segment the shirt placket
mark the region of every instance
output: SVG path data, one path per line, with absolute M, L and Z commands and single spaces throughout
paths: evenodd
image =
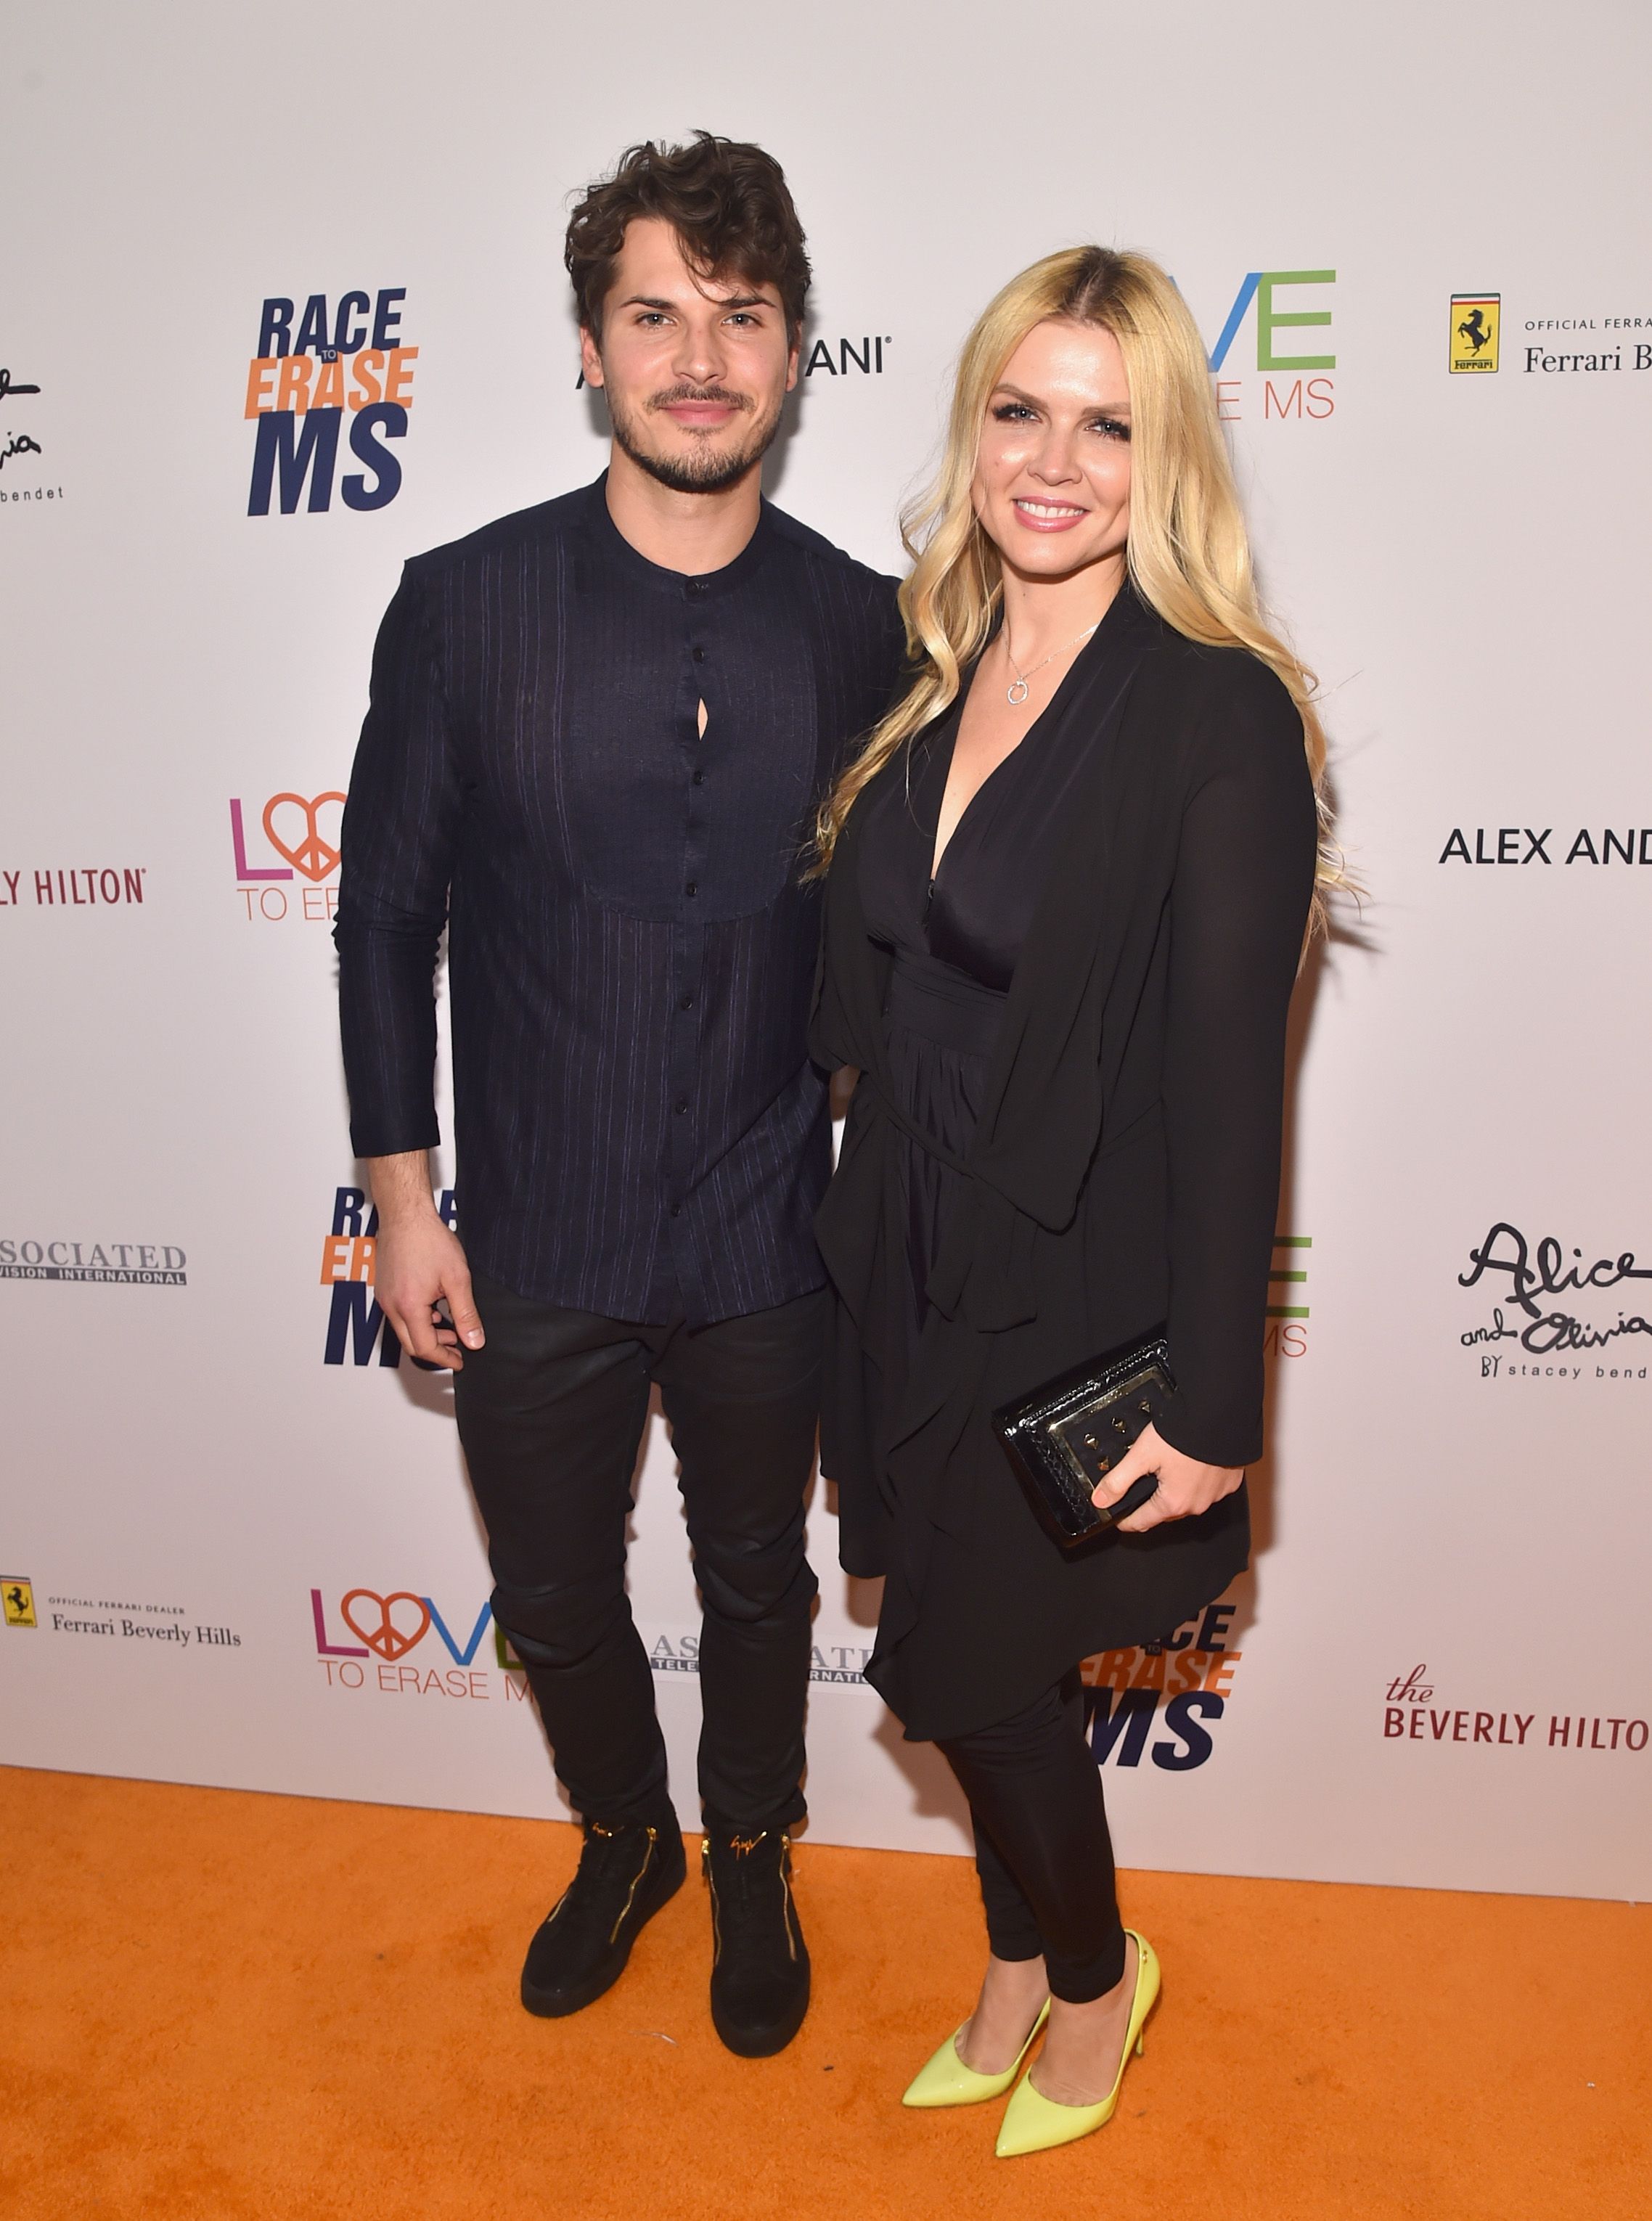
M 681 884 L 673 937 L 670 1140 L 668 1150 L 668 1225 L 675 1276 L 686 1308 L 692 1311 L 703 1290 L 691 1190 L 701 1142 L 699 1103 L 704 931 L 698 915 L 699 887 L 709 851 L 710 813 L 715 804 L 707 770 L 707 745 L 710 731 L 710 704 L 705 736 L 698 731 L 698 704 L 704 698 L 704 674 L 714 654 L 713 597 L 707 579 L 690 578 L 683 583 L 685 670 L 683 826 Z

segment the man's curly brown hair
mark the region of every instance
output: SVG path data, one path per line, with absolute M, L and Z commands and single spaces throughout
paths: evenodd
M 795 346 L 802 327 L 811 274 L 804 235 L 780 166 L 760 147 L 698 131 L 689 144 L 673 147 L 646 141 L 626 149 L 612 176 L 591 186 L 573 212 L 566 235 L 565 260 L 574 289 L 580 322 L 600 342 L 601 316 L 627 228 L 636 218 L 659 217 L 673 226 L 690 265 L 702 278 L 773 285 L 779 295 L 791 340 Z

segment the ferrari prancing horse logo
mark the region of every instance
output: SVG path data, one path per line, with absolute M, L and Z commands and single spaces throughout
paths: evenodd
M 34 1628 L 37 1625 L 31 1581 L 22 1577 L 0 1576 L 0 1599 L 3 1604 L 4 1624 L 9 1626 Z
M 1495 372 L 1499 366 L 1499 345 L 1500 315 L 1500 295 L 1452 296 L 1449 368 L 1451 372 Z

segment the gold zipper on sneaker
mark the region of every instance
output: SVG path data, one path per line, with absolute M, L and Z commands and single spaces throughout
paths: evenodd
M 709 1836 L 703 1836 L 701 1855 L 702 1876 L 709 1890 L 713 1917 L 714 1967 L 720 1961 L 721 1944 L 719 1904 L 716 1885 L 711 1872 Z
M 658 1830 L 650 1825 L 647 1830 L 647 1841 L 643 1860 L 631 1885 L 625 1903 L 610 1932 L 610 1943 L 614 1943 L 631 1908 L 637 1890 L 653 1857 Z
M 791 1847 L 789 1833 L 782 1833 L 783 1855 L 780 1868 L 790 1957 L 795 1964 L 798 1955 L 796 1937 L 794 1932 L 794 1902 L 791 1887 L 789 1868 L 789 1856 Z

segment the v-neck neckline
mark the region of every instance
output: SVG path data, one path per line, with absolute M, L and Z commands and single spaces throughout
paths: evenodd
M 937 857 L 931 838 L 930 867 L 926 884 L 925 916 L 932 901 L 942 865 L 980 798 L 1009 764 L 1021 754 L 1057 704 L 1067 685 L 1103 633 L 1125 588 L 1122 585 L 1089 636 L 1059 680 L 1049 698 L 1018 740 L 979 784 L 959 816 Z M 990 638 L 971 668 L 949 714 L 951 736 L 938 813 L 943 813 L 953 761 L 963 717 L 986 654 L 992 644 Z

